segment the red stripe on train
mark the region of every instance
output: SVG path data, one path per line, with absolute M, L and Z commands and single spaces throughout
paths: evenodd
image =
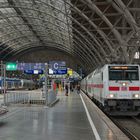
M 88 84 L 87 86 L 91 88 L 103 88 L 103 84 Z
M 129 91 L 139 91 L 140 89 L 140 87 L 129 87 Z
M 109 91 L 119 91 L 121 89 L 118 87 L 109 87 Z

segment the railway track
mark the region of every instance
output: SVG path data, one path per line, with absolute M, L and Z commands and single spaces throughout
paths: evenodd
M 140 117 L 132 117 L 135 122 L 137 122 L 140 126 Z
M 127 135 L 131 140 L 140 140 L 140 119 L 136 117 L 111 117 L 112 121 Z

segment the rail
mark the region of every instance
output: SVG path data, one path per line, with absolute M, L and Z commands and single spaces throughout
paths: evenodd
M 121 123 L 124 121 L 120 121 L 121 120 L 113 117 L 110 117 L 110 118 L 123 132 L 132 140 L 140 140 L 140 135 L 136 134 L 136 132 L 131 130 L 129 125 L 128 123 L 128 127 L 123 124 L 125 123 Z M 125 121 L 131 122 L 135 122 L 134 118 L 132 117 L 130 117 L 130 120 L 127 120 Z M 125 119 L 124 118 L 123 116 L 123 120 L 125 120 Z M 139 121 L 139 125 L 140 127 L 140 123 Z M 134 126 L 133 124 L 131 127 Z

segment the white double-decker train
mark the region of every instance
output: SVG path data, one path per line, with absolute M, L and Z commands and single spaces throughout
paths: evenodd
M 103 108 L 104 111 L 111 115 L 138 115 L 140 112 L 140 82 L 139 65 L 129 64 L 130 65 L 114 64 L 108 64 L 103 67 L 99 69 L 97 69 L 81 81 L 81 89 L 92 99 L 96 102 L 97 102 L 99 106 Z

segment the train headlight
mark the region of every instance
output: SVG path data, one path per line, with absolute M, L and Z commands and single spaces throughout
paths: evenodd
M 121 84 L 124 86 L 126 86 L 126 83 Z
M 138 94 L 134 94 L 134 97 L 137 98 L 140 96 Z
M 115 96 L 112 94 L 110 94 L 109 97 L 112 98 Z

